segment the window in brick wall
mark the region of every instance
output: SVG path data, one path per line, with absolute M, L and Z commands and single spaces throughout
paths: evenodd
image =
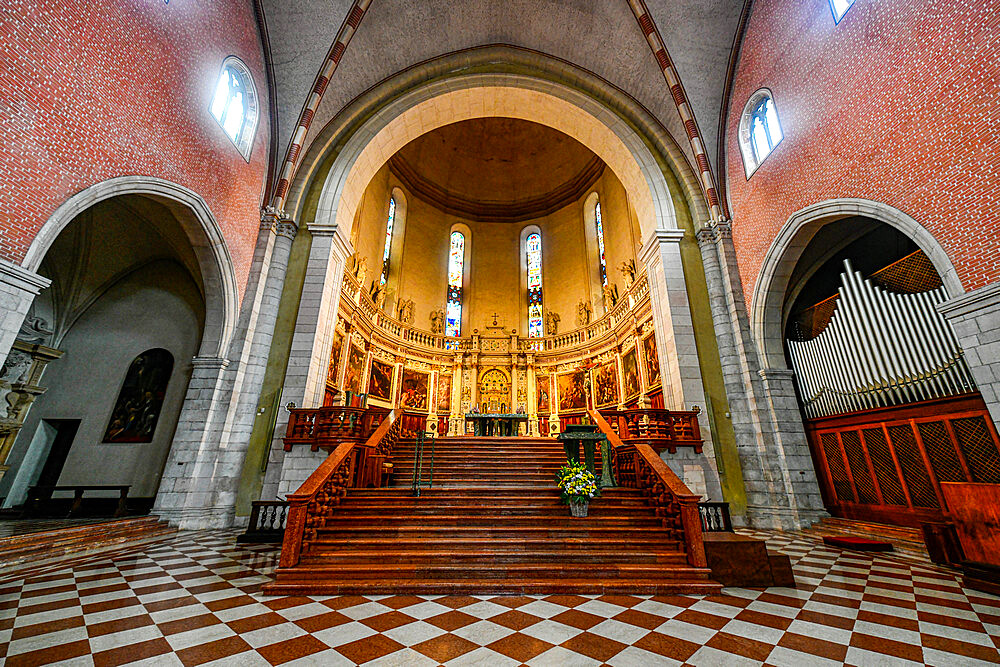
M 258 113 L 258 104 L 255 88 L 248 69 L 238 58 L 231 57 L 224 60 L 210 109 L 213 116 L 243 156 L 248 160 L 257 123 Z
M 752 95 L 744 111 L 739 128 L 739 141 L 748 179 L 751 175 L 777 146 L 781 142 L 783 135 L 774 101 L 769 91 L 763 89 Z
M 835 21 L 835 23 L 838 23 L 852 6 L 856 0 L 829 0 Z

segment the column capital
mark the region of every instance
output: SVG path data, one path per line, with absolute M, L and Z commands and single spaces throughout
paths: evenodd
M 0 259 L 0 284 L 6 284 L 28 293 L 36 295 L 51 284 L 51 280 L 25 268 L 6 260 Z
M 790 379 L 794 377 L 795 373 L 792 369 L 784 368 L 763 368 L 758 371 L 758 373 L 762 379 Z
M 673 244 L 679 244 L 683 239 L 685 235 L 685 231 L 681 229 L 655 229 L 648 235 L 641 248 L 639 254 L 639 259 L 642 264 L 648 264 L 654 257 L 656 252 L 662 245 Z
M 695 235 L 699 245 L 705 245 L 709 243 L 716 243 L 731 238 L 731 223 L 728 219 L 720 218 L 719 220 L 707 222 Z
M 197 356 L 192 358 L 191 362 L 194 369 L 222 370 L 226 368 L 230 365 L 230 361 L 227 359 L 219 357 L 205 357 Z

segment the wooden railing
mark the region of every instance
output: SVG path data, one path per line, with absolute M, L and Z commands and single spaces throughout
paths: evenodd
M 698 504 L 702 523 L 702 528 L 703 532 L 734 532 L 728 502 L 702 502 Z
M 692 447 L 696 453 L 701 453 L 703 446 L 698 418 L 700 411 L 697 407 L 694 411 L 673 411 L 660 409 L 600 410 L 601 414 L 615 432 L 625 444 L 647 444 L 658 453 L 665 450 L 673 454 L 680 447 Z
M 626 445 L 603 416 L 596 410 L 590 410 L 589 414 L 611 444 L 613 472 L 620 485 L 641 489 L 652 506 L 665 531 L 682 545 L 687 557 L 688 564 L 694 567 L 707 567 L 702 534 L 702 527 L 698 504 L 701 497 L 690 490 L 663 461 L 653 448 L 642 442 Z
M 327 521 L 346 495 L 348 489 L 357 486 L 360 475 L 356 467 L 355 449 L 361 446 L 374 453 L 375 460 L 391 458 L 392 450 L 400 435 L 401 420 L 399 411 L 393 411 L 384 418 L 371 436 L 361 445 L 354 441 L 345 441 L 338 445 L 296 492 L 287 496 L 289 511 L 279 563 L 279 567 L 293 567 L 298 563 L 303 552 L 307 552 L 316 539 L 317 531 L 325 526 Z
M 282 542 L 289 508 L 288 501 L 274 500 L 276 501 L 253 501 L 247 528 L 245 532 L 237 537 L 237 543 Z
M 388 409 L 371 407 L 355 407 L 328 406 L 317 408 L 291 408 L 286 434 L 283 439 L 285 451 L 290 451 L 293 445 L 309 445 L 313 452 L 321 448 L 331 451 L 344 441 L 364 442 L 375 432 L 389 413 Z

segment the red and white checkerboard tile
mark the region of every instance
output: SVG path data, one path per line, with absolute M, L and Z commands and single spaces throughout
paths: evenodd
M 1000 598 L 961 589 L 954 573 L 917 559 L 834 550 L 811 537 L 770 532 L 752 532 L 792 558 L 799 588 L 760 591 L 731 588 L 716 596 L 414 596 L 264 597 L 258 592 L 276 562 L 277 548 L 236 546 L 232 532 L 193 532 L 135 551 L 94 557 L 52 567 L 22 579 L 0 581 L 0 655 L 8 666 L 55 664 L 78 665 L 430 665 L 762 665 L 938 665 L 942 666 L 1000 664 Z

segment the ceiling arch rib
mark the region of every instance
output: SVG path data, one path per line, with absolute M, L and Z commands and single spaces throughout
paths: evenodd
M 491 44 L 506 44 L 543 53 L 575 65 L 598 76 L 632 96 L 656 118 L 678 142 L 689 163 L 709 168 L 703 142 L 699 137 L 701 160 L 692 148 L 684 122 L 671 92 L 627 1 L 594 3 L 590 0 L 539 1 L 535 0 L 512 0 L 500 3 L 483 0 L 426 0 L 418 4 L 401 0 L 369 0 L 354 3 L 316 82 L 300 121 L 290 137 L 286 162 L 279 178 L 287 183 L 279 188 L 281 206 L 300 154 L 317 138 L 320 129 L 353 100 L 382 80 L 425 61 L 450 53 Z M 335 68 L 337 72 L 334 85 L 327 85 Z M 289 59 L 275 53 L 276 64 Z M 704 177 L 699 179 L 707 193 Z

